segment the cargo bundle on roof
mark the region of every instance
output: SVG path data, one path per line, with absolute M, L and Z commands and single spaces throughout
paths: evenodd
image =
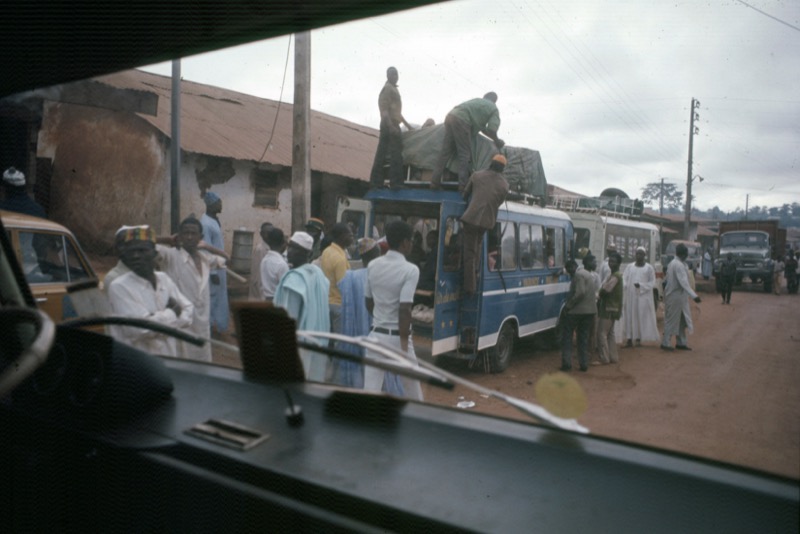
M 444 125 L 434 125 L 403 133 L 403 162 L 407 167 L 407 180 L 413 182 L 430 182 L 432 173 L 443 146 L 445 130 Z M 506 145 L 500 152 L 507 158 L 508 162 L 502 176 L 508 181 L 511 191 L 534 197 L 545 198 L 547 193 L 547 184 L 541 159 L 539 152 L 531 149 Z M 493 155 L 498 152 L 493 142 L 485 137 L 478 135 L 472 148 L 472 164 L 473 170 L 487 169 Z M 446 167 L 453 175 L 457 174 L 455 158 L 451 158 Z

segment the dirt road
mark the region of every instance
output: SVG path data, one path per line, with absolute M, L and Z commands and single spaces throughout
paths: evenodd
M 704 301 L 694 310 L 695 332 L 689 339 L 692 352 L 664 352 L 655 344 L 620 350 L 619 365 L 593 366 L 585 373 L 575 371 L 570 374 L 584 387 L 588 400 L 588 410 L 578 420 L 596 434 L 729 462 L 797 479 L 800 473 L 800 295 L 775 296 L 744 287 L 733 294 L 731 306 L 722 305 L 720 297 L 711 293 L 700 293 Z M 483 386 L 535 402 L 534 384 L 543 374 L 555 372 L 560 364 L 560 352 L 541 350 L 535 340 L 522 342 L 517 346 L 511 366 L 502 374 L 492 375 L 458 366 L 456 373 Z M 506 417 L 525 418 L 514 409 L 494 399 L 485 398 L 460 387 L 452 392 L 425 388 L 426 401 L 455 406 L 461 397 L 477 404 L 471 409 Z

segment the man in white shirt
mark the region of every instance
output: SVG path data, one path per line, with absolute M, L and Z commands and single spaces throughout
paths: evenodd
M 407 261 L 405 256 L 412 250 L 413 228 L 403 221 L 393 221 L 386 226 L 386 234 L 389 250 L 385 255 L 370 262 L 368 266 L 365 298 L 367 309 L 373 316 L 373 326 L 370 337 L 386 345 L 399 349 L 415 365 L 418 361 L 415 355 L 411 330 L 411 311 L 414 295 L 419 277 L 419 270 L 417 266 Z M 364 372 L 364 390 L 381 391 L 383 386 L 385 371 L 367 366 Z M 402 377 L 403 389 L 407 397 L 417 400 L 423 400 L 421 387 L 419 381 Z M 367 355 L 376 358 L 382 358 L 379 354 L 367 350 Z
M 251 253 L 251 263 L 248 296 L 249 300 L 263 300 L 262 292 L 260 269 L 262 261 L 271 248 L 267 243 L 267 237 L 270 230 L 275 227 L 269 222 L 264 222 L 261 226 L 259 236 L 255 238 L 256 243 Z
M 190 330 L 192 334 L 204 338 L 210 338 L 210 299 L 209 274 L 211 270 L 224 269 L 228 258 L 225 252 L 202 241 L 202 226 L 199 220 L 194 217 L 188 217 L 180 223 L 178 236 L 158 239 L 158 243 L 168 243 L 173 246 L 156 245 L 159 254 L 157 262 L 161 269 L 174 281 L 181 293 L 189 299 L 194 306 L 194 315 Z M 211 345 L 207 343 L 201 347 L 178 340 L 178 357 L 212 362 Z
M 145 319 L 176 328 L 189 330 L 194 313 L 194 306 L 179 290 L 167 274 L 155 271 L 155 235 L 148 226 L 126 229 L 121 251 L 125 264 L 132 270 L 118 277 L 108 288 L 110 304 L 115 315 Z M 113 325 L 108 329 L 114 338 L 141 350 L 154 354 L 170 356 L 177 356 L 177 347 L 175 338 L 153 331 L 132 327 Z
M 268 251 L 262 260 L 258 270 L 260 281 L 260 296 L 261 300 L 272 301 L 278 284 L 282 277 L 289 269 L 289 265 L 282 255 L 286 247 L 285 236 L 282 230 L 278 228 L 271 227 L 267 233 L 266 238 Z

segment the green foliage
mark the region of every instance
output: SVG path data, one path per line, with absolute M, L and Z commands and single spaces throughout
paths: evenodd
M 648 184 L 642 189 L 641 200 L 649 207 L 656 210 L 659 210 L 662 193 L 663 195 L 663 206 L 666 211 L 679 210 L 684 202 L 684 194 L 682 190 L 678 190 L 677 185 L 673 183 L 664 183 L 662 192 L 662 182 L 658 182 Z

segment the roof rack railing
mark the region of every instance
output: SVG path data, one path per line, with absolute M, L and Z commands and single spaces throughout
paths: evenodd
M 591 213 L 596 213 L 623 218 L 640 217 L 643 212 L 643 203 L 637 200 L 619 197 L 582 197 L 566 195 L 555 195 L 550 197 L 550 201 L 548 206 L 565 211 L 569 211 Z

